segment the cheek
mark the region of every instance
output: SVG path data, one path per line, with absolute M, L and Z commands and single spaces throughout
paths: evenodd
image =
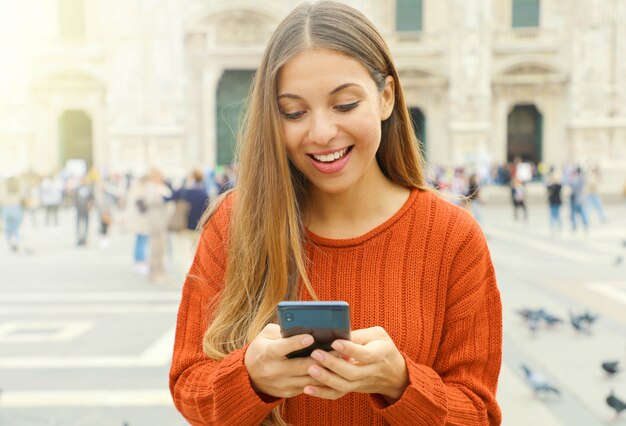
M 350 125 L 354 137 L 364 143 L 379 145 L 381 136 L 381 122 L 375 118 L 377 117 L 358 117 Z
M 300 131 L 297 127 L 290 123 L 283 124 L 283 139 L 285 143 L 286 149 L 289 154 L 294 153 L 297 149 L 299 145 L 299 139 L 300 141 L 299 135 Z

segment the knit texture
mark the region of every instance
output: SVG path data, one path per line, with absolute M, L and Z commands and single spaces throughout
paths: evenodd
M 202 338 L 208 322 L 208 301 L 218 295 L 223 286 L 226 262 L 228 224 L 234 196 L 227 199 L 205 227 L 190 273 L 202 280 L 187 278 L 179 311 L 173 360 L 170 375 L 170 387 L 176 407 L 193 424 L 259 424 L 277 404 L 284 404 L 284 419 L 292 425 L 445 425 L 496 425 L 501 423 L 501 414 L 495 398 L 502 348 L 502 320 L 501 303 L 491 259 L 482 231 L 469 214 L 432 193 L 415 189 L 401 209 L 384 223 L 359 238 L 336 240 L 324 238 L 309 232 L 306 247 L 308 275 L 320 300 L 346 300 L 350 305 L 352 330 L 380 326 L 386 330 L 406 360 L 410 383 L 399 400 L 389 406 L 380 395 L 351 393 L 334 402 L 304 395 L 288 399 L 278 399 L 255 393 L 243 362 L 246 348 L 235 351 L 219 362 L 209 359 L 202 351 Z M 301 300 L 311 299 L 303 292 Z

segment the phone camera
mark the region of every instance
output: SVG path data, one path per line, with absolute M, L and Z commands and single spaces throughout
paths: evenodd
M 292 322 L 293 320 L 293 314 L 291 313 L 286 313 L 285 316 L 285 320 L 288 322 Z

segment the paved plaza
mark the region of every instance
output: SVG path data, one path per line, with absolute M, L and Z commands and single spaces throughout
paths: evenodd
M 63 213 L 60 227 L 43 227 L 43 216 L 38 216 L 36 225 L 27 217 L 24 228 L 25 250 L 18 254 L 10 253 L 3 241 L 0 245 L 0 425 L 15 426 L 46 425 L 174 426 L 187 424 L 173 407 L 167 384 L 176 315 L 183 274 L 169 261 L 169 282 L 158 286 L 150 284 L 132 265 L 132 235 L 119 226 L 113 228 L 109 246 L 100 246 L 93 222 L 88 247 L 75 247 L 72 210 Z M 626 370 L 609 379 L 600 366 L 602 361 L 616 359 L 626 368 L 626 203 L 606 205 L 610 222 L 601 225 L 594 215 L 589 233 L 572 233 L 567 220 L 560 236 L 549 233 L 547 206 L 530 205 L 528 222 L 515 222 L 509 205 L 484 206 L 482 221 L 496 269 L 504 307 L 504 358 L 498 394 L 506 426 L 569 426 L 626 425 L 626 414 L 618 419 L 604 401 L 612 388 L 621 399 L 626 399 Z M 565 323 L 531 332 L 516 311 L 524 308 L 543 309 L 564 319 Z M 542 374 L 562 391 L 560 395 L 535 396 L 525 383 L 521 363 Z M 600 315 L 589 334 L 575 332 L 568 321 L 568 311 L 579 313 L 587 310 Z

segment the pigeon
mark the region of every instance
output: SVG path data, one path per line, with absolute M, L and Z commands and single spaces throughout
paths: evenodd
M 579 320 L 584 321 L 591 325 L 596 321 L 599 316 L 599 315 L 591 313 L 590 311 L 586 311 L 582 314 L 578 316 Z
M 583 330 L 583 326 L 579 318 L 572 313 L 570 312 L 569 314 L 570 318 L 570 322 L 574 329 L 578 332 L 584 331 Z
M 541 314 L 541 318 L 545 321 L 548 326 L 552 326 L 559 323 L 562 323 L 563 321 L 562 319 L 545 311 L 542 310 Z
M 612 376 L 616 374 L 620 369 L 618 365 L 619 365 L 619 361 L 606 361 L 601 364 L 603 370 L 610 376 Z
M 541 374 L 534 371 L 530 370 L 530 368 L 524 364 L 521 364 L 521 367 L 525 374 L 525 378 L 527 383 L 532 389 L 534 394 L 538 395 L 542 393 L 547 393 L 551 392 L 557 395 L 560 395 L 560 391 L 554 386 L 548 382 L 546 378 L 541 375 Z
M 538 309 L 532 309 L 524 308 L 516 312 L 526 321 L 526 324 L 530 331 L 532 332 L 536 331 L 539 327 L 539 321 L 544 321 L 546 325 L 550 327 L 556 324 L 563 322 L 561 318 L 551 314 L 542 308 Z
M 538 310 L 533 309 L 523 308 L 523 309 L 516 311 L 519 315 L 521 315 L 524 320 L 538 319 L 541 318 L 543 309 L 536 309 Z
M 612 389 L 610 394 L 606 399 L 606 403 L 612 408 L 616 411 L 616 416 L 620 415 L 622 411 L 626 410 L 626 403 L 622 400 L 621 400 L 616 396 L 615 395 L 613 390 Z
M 570 319 L 570 323 L 577 333 L 578 332 L 589 334 L 591 333 L 591 325 L 597 317 L 592 317 L 590 313 L 586 313 L 581 316 L 576 315 L 570 311 L 569 314 Z

